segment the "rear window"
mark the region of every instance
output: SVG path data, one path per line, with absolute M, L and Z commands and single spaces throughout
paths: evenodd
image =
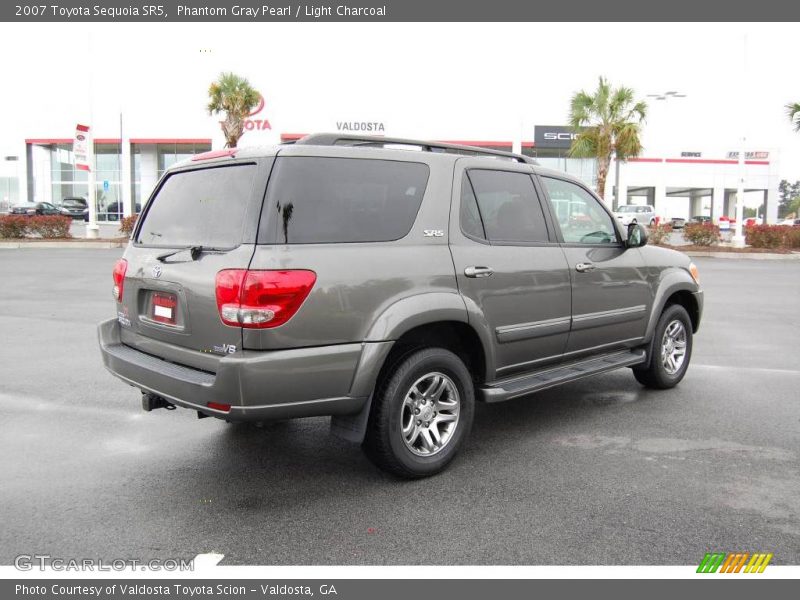
M 199 245 L 224 248 L 235 247 L 242 243 L 242 233 L 246 214 L 252 195 L 253 180 L 256 174 L 256 165 L 247 164 L 172 173 L 163 183 L 148 209 L 135 242 L 144 244 L 162 246 L 182 246 Z
M 364 159 L 305 157 L 279 157 L 275 162 L 269 185 L 259 236 L 259 243 L 295 244 L 373 242 L 397 240 L 408 234 L 416 218 L 427 184 L 429 173 L 428 166 L 420 163 Z

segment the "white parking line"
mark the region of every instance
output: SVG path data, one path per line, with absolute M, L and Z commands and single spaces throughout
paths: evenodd
M 767 372 L 767 373 L 786 374 L 795 375 L 800 374 L 800 370 L 794 369 L 778 369 L 772 368 L 750 367 L 719 365 L 700 364 L 690 363 L 690 368 L 699 368 L 723 370 L 744 371 Z

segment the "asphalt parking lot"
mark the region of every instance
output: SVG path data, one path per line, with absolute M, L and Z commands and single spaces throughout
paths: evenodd
M 186 410 L 141 412 L 138 393 L 103 370 L 95 336 L 96 322 L 113 316 L 110 269 L 122 250 L 0 250 L 0 417 L 3 421 L 0 502 L 0 564 L 11 564 L 16 555 L 38 553 L 77 558 L 180 558 L 208 552 L 225 554 L 222 564 L 697 564 L 707 551 L 773 551 L 773 564 L 800 564 L 800 369 L 797 352 L 800 329 L 800 261 L 696 259 L 706 293 L 706 310 L 687 377 L 677 389 L 664 392 L 645 391 L 626 369 L 500 405 L 479 405 L 469 445 L 446 473 L 424 481 L 398 481 L 374 468 L 356 447 L 329 435 L 327 419 L 309 419 L 259 428 L 203 419 Z

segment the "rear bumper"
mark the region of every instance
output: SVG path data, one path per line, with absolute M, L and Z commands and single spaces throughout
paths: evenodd
M 369 395 L 370 381 L 374 382 L 382 361 L 391 346 L 390 342 L 371 344 L 352 344 L 273 351 L 245 351 L 221 359 L 216 374 L 173 363 L 140 351 L 120 342 L 120 325 L 114 318 L 98 325 L 98 336 L 104 365 L 114 375 L 133 386 L 162 397 L 176 405 L 196 410 L 208 415 L 232 421 L 257 421 L 328 415 L 347 415 L 357 413 L 364 405 Z M 209 402 L 231 405 L 229 412 L 208 408 Z

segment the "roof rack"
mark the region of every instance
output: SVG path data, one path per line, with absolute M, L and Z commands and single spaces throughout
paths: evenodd
M 538 164 L 533 158 L 520 154 L 471 146 L 421 140 L 375 136 L 365 136 L 342 134 L 311 134 L 292 142 L 297 145 L 334 146 L 338 145 L 364 147 L 384 147 L 388 145 L 400 145 L 420 147 L 425 152 L 446 152 L 458 154 L 504 158 L 518 162 L 536 165 Z

